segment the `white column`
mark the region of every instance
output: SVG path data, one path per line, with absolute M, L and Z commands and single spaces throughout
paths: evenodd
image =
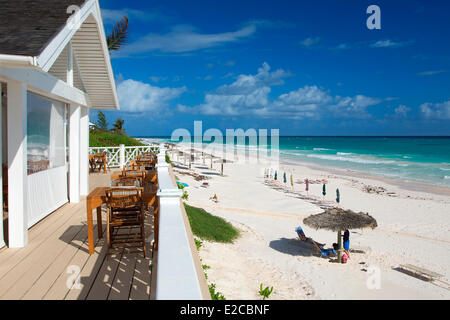
M 10 81 L 7 83 L 8 89 L 7 105 L 8 109 L 7 115 L 8 145 L 8 211 L 9 247 L 13 248 L 24 247 L 28 241 L 28 224 L 27 203 L 28 199 L 27 176 L 27 87 L 25 83 Z
M 70 202 L 75 203 L 80 202 L 80 119 L 81 107 L 77 105 L 70 105 L 70 120 L 69 145 L 69 192 Z
M 80 195 L 84 196 L 89 194 L 89 163 L 88 165 L 89 157 L 89 109 L 84 107 L 81 108 L 80 129 Z
M 0 224 L 0 248 L 4 247 L 5 245 L 4 239 L 3 222 L 3 188 L 0 194 L 0 205 L 2 205 Z M 2 134 L 2 86 L 0 81 L 0 134 Z M 0 161 L 2 158 L 2 136 L 0 136 Z M 0 186 L 3 186 L 3 175 L 2 177 L 3 170 L 1 170 L 0 173 Z
M 119 155 L 119 164 L 121 170 L 126 164 L 125 155 L 125 146 L 124 144 L 120 144 Z

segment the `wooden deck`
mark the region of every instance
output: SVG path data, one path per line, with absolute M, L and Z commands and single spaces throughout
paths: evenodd
M 88 253 L 86 218 L 86 202 L 84 198 L 79 204 L 68 203 L 32 227 L 29 231 L 28 245 L 24 248 L 16 249 L 4 248 L 0 250 L 0 299 L 57 299 L 94 299 L 101 300 L 128 299 L 137 300 L 150 299 L 151 293 L 151 282 L 153 265 L 151 247 L 148 243 L 146 259 L 141 253 L 128 253 L 106 256 L 106 248 L 104 239 L 98 239 L 95 231 L 95 252 L 91 257 Z M 90 188 L 109 185 L 109 174 L 90 174 Z M 153 232 L 153 216 L 148 213 L 146 225 L 148 236 Z M 79 282 L 74 281 L 79 273 Z

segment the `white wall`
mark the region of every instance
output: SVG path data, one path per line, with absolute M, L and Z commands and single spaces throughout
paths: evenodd
M 0 203 L 2 206 L 0 224 L 0 248 L 4 247 L 5 245 L 4 239 L 3 222 L 3 188 L 0 194 Z M 2 84 L 0 81 L 0 133 L 4 132 L 3 131 L 3 122 L 2 109 L 3 111 L 2 104 Z M 1 136 L 0 141 L 0 159 L 2 159 L 3 151 L 2 153 L 3 145 L 2 137 Z M 1 171 L 0 172 L 0 185 L 3 186 L 3 178 L 2 174 L 3 170 Z

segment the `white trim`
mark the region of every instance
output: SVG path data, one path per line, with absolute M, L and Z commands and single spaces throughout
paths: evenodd
M 14 55 L 4 54 L 0 54 L 0 67 L 11 67 L 34 68 L 38 68 L 36 57 L 28 56 Z
M 67 83 L 53 76 L 53 75 L 36 70 L 12 68 L 0 68 L 0 80 L 6 81 L 11 80 L 22 82 L 27 84 L 29 90 L 42 95 L 68 103 L 75 103 L 80 105 L 89 107 L 91 104 L 88 95 L 82 91 L 74 87 L 69 86 Z
M 75 86 L 74 85 L 74 66 L 73 51 L 72 46 L 70 41 L 67 45 L 67 64 L 66 83 L 71 87 Z

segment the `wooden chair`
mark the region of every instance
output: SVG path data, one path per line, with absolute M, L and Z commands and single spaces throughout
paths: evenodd
M 142 196 L 143 188 L 139 187 L 132 188 L 116 187 L 106 189 L 106 205 L 108 210 L 107 217 L 107 242 L 108 254 L 116 253 L 120 250 L 129 250 L 135 248 L 142 248 L 144 256 L 146 256 L 145 231 L 144 223 L 145 217 L 144 206 L 142 200 Z M 128 252 L 141 252 L 137 250 Z
M 119 176 L 118 178 L 114 179 L 111 180 L 111 185 L 112 187 L 123 186 L 130 186 L 143 187 L 143 180 L 141 176 L 136 176 L 130 175 L 132 176 Z
M 143 167 L 146 169 L 144 170 L 149 170 L 154 169 L 157 162 L 156 160 L 136 160 L 135 164 L 141 168 Z
M 137 165 L 135 160 L 131 161 L 129 165 L 124 165 L 123 170 L 139 170 L 142 168 L 138 165 Z
M 92 172 L 94 172 L 98 169 L 100 173 L 102 169 L 106 173 L 107 160 L 107 156 L 106 152 L 101 152 L 103 153 L 99 153 L 92 155 L 89 156 L 89 163 Z
M 142 179 L 142 181 L 144 181 L 146 177 L 146 171 L 144 170 L 123 170 L 121 174 L 120 173 L 120 177 L 128 177 L 132 176 L 133 177 L 137 177 Z

